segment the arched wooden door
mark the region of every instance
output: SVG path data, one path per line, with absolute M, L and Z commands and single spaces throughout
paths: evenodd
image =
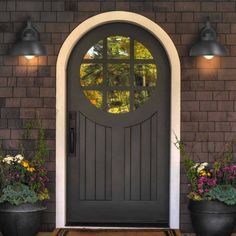
M 67 225 L 130 225 L 141 226 L 146 225 L 167 226 L 169 217 L 169 197 L 170 103 L 170 71 L 168 58 L 160 42 L 148 32 L 141 28 L 132 24 L 124 23 L 111 23 L 97 27 L 85 35 L 74 48 L 70 56 L 67 69 L 67 79 L 68 141 L 67 150 L 68 154 L 67 161 L 67 210 L 66 217 Z

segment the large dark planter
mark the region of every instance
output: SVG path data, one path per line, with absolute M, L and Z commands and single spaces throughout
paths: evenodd
M 192 224 L 197 236 L 230 236 L 232 233 L 236 223 L 236 205 L 230 206 L 227 205 L 218 201 L 196 201 L 190 200 L 189 204 L 189 208 L 191 215 Z
M 37 233 L 40 227 L 40 218 L 41 212 L 45 209 L 47 209 L 45 207 L 38 203 L 34 204 L 23 204 L 19 206 L 14 206 L 10 204 L 6 203 L 2 203 L 1 205 L 0 203 L 0 231 L 2 232 L 3 236 L 35 236 Z

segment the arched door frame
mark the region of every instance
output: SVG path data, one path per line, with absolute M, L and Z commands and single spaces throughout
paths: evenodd
M 179 200 L 180 190 L 180 155 L 174 144 L 175 138 L 175 134 L 180 138 L 180 63 L 177 51 L 172 41 L 166 32 L 162 28 L 152 21 L 145 17 L 135 13 L 120 11 L 110 11 L 112 12 L 101 13 L 86 20 L 75 28 L 66 39 L 61 48 L 58 56 L 56 68 L 56 228 L 66 228 L 66 111 L 67 113 L 66 106 L 67 90 L 66 92 L 67 65 L 71 52 L 78 41 L 89 31 L 103 24 L 115 22 L 124 22 L 136 25 L 146 30 L 155 36 L 162 44 L 166 52 L 170 62 L 171 72 L 171 110 L 170 145 L 170 182 L 169 221 L 169 227 L 173 229 L 179 229 L 179 212 L 180 204 Z

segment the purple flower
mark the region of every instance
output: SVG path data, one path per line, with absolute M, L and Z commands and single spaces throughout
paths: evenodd
M 227 172 L 231 170 L 232 169 L 228 166 L 225 166 L 223 169 L 224 172 Z
M 222 177 L 222 172 L 220 171 L 218 171 L 217 174 L 218 177 Z
M 236 177 L 233 176 L 228 176 L 228 180 L 232 180 Z
M 199 188 L 201 188 L 203 185 L 203 183 L 198 183 L 197 186 Z
M 204 192 L 204 190 L 203 189 L 199 189 L 198 191 L 200 194 Z
M 216 179 L 208 179 L 208 182 L 207 182 L 210 187 L 211 185 L 211 187 L 216 185 Z

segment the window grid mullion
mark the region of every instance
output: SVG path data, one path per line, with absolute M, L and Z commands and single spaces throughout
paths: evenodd
M 103 110 L 106 111 L 107 111 L 108 108 L 107 103 L 107 91 L 109 80 L 108 82 L 107 69 L 107 38 L 104 38 L 103 43 Z
M 107 59 L 109 58 L 106 59 L 107 63 L 115 64 L 128 63 L 128 64 L 130 63 L 130 59 Z M 156 63 L 154 59 L 134 59 L 134 63 L 137 64 L 154 64 Z M 104 61 L 104 59 L 84 59 L 83 58 L 82 63 L 93 63 L 102 64 Z
M 134 109 L 134 41 L 132 37 L 130 37 L 130 89 L 129 87 L 130 95 L 130 111 L 133 111 Z
M 83 58 L 82 63 L 97 63 L 102 64 L 103 68 L 103 83 L 99 85 L 87 86 L 82 86 L 84 91 L 89 90 L 96 90 L 101 92 L 102 94 L 102 110 L 108 112 L 108 92 L 113 91 L 125 91 L 129 92 L 129 110 L 134 112 L 135 108 L 135 91 L 147 91 L 152 92 L 155 88 L 157 86 L 149 86 L 151 87 L 141 86 L 135 85 L 135 64 L 155 64 L 154 60 L 152 59 L 135 59 L 135 57 L 134 38 L 130 37 L 130 46 L 129 44 L 130 50 L 130 58 L 128 59 L 114 59 L 108 58 L 108 52 L 107 37 L 103 39 L 103 50 L 102 55 L 104 56 L 100 59 L 84 59 Z M 122 63 L 129 64 L 130 69 L 129 74 L 129 86 L 109 86 L 108 70 L 108 66 L 109 62 L 111 64 L 120 64 Z

